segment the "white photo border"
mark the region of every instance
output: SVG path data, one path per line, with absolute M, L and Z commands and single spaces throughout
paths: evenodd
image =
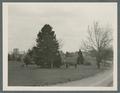
M 3 52 L 2 50 L 3 56 L 3 91 L 117 91 L 117 63 L 118 65 L 117 56 L 118 58 L 117 53 L 118 48 L 117 45 L 117 34 L 118 30 L 117 32 L 118 25 L 117 22 L 118 24 L 117 20 L 118 22 L 117 17 L 118 19 L 117 14 L 117 2 L 112 2 L 112 4 L 115 4 L 116 8 L 116 21 L 115 19 L 116 25 L 116 29 L 113 34 L 113 38 L 114 42 L 113 40 L 114 50 L 114 55 L 113 70 L 114 77 L 113 80 L 114 78 L 113 83 L 113 87 L 97 87 L 99 86 L 95 87 L 43 87 L 39 86 L 41 87 L 37 86 L 8 86 L 8 46 L 9 48 L 8 43 L 8 4 L 11 4 L 11 3 L 5 2 L 3 2 L 2 4 L 3 14 L 2 12 L 3 19 L 2 17 L 3 27 Z M 64 4 L 79 4 L 78 2 L 76 3 L 71 2 L 73 3 L 71 3 L 67 2 Z M 62 4 L 60 3 L 54 3 L 55 4 Z M 12 4 L 14 4 L 16 3 L 14 3 L 12 1 Z M 48 4 L 52 4 L 50 3 L 45 3 Z M 22 3 L 24 2 L 19 2 Z M 31 2 L 26 2 L 29 3 Z M 82 3 L 84 2 L 79 2 Z M 39 3 L 42 4 L 44 3 Z M 52 3 L 53 5 L 53 1 Z M 108 3 L 110 3 L 109 1 Z

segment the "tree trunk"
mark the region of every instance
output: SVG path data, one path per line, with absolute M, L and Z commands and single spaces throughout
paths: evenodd
M 66 64 L 66 68 L 68 68 L 68 64 Z
M 75 64 L 75 70 L 77 68 L 77 64 Z
M 101 66 L 100 67 L 101 59 L 99 52 L 98 55 L 96 56 L 97 66 L 99 70 Z
M 97 66 L 99 70 L 100 68 L 100 62 L 97 62 Z
M 51 61 L 51 68 L 53 68 L 53 61 Z

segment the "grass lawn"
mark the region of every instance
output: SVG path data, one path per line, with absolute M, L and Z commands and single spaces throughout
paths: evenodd
M 67 82 L 76 80 L 80 80 L 80 79 L 94 75 L 102 70 L 98 70 L 94 65 L 88 65 L 90 66 L 81 65 L 77 67 L 79 68 L 75 69 L 74 67 L 67 68 L 69 69 L 64 68 L 54 69 L 42 69 L 38 68 L 35 66 L 30 66 L 26 68 L 27 67 L 22 67 L 20 62 L 14 62 L 10 61 L 9 63 L 8 70 L 8 85 L 11 86 L 44 86 L 53 85 L 59 83 Z

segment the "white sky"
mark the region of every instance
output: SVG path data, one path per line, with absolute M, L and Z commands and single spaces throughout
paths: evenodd
M 8 46 L 9 46 L 8 50 L 10 51 L 14 48 L 19 48 L 21 51 L 26 50 L 30 48 L 36 44 L 36 40 L 37 36 L 38 33 L 45 24 L 50 24 L 55 32 L 58 40 L 59 39 L 62 40 L 62 46 L 61 50 L 65 51 L 69 51 L 71 52 L 75 51 L 79 49 L 81 45 L 81 41 L 86 38 L 86 33 L 88 25 L 92 25 L 94 21 L 98 21 L 102 24 L 104 25 L 108 25 L 109 24 L 114 29 L 116 26 L 117 8 L 116 3 L 58 3 L 32 3 L 10 3 L 12 4 L 8 4 Z

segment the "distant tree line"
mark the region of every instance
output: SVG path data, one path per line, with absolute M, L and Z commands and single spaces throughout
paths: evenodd
M 8 53 L 8 61 L 21 61 L 22 60 L 23 54 L 19 53 L 18 49 L 17 48 L 13 49 L 13 51 L 11 53 Z M 15 51 L 14 50 L 15 50 Z M 16 50 L 17 50 L 17 51 Z

